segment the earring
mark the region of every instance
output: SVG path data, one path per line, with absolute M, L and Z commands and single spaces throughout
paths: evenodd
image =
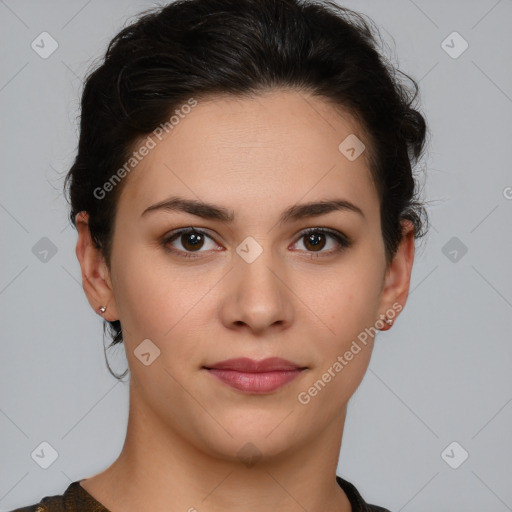
M 107 308 L 105 307 L 107 306 L 101 306 L 99 309 L 100 313 L 103 314 L 104 314 Z

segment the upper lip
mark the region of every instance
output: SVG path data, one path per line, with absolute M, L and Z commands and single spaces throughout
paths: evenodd
M 302 369 L 304 368 L 290 361 L 276 357 L 267 358 L 259 361 L 244 357 L 225 360 L 211 365 L 205 366 L 206 369 L 220 369 L 251 373 L 261 373 L 275 371 L 288 371 Z

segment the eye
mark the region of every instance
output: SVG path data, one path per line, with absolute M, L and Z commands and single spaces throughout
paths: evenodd
M 197 257 L 192 253 L 205 252 L 200 250 L 206 247 L 206 251 L 209 250 L 215 249 L 216 245 L 212 238 L 200 229 L 190 227 L 175 231 L 168 235 L 162 242 L 165 247 L 172 252 L 181 254 L 181 256 L 190 258 Z M 175 244 L 179 244 L 182 248 L 176 248 Z M 208 248 L 207 240 L 212 244 Z
M 350 239 L 342 233 L 338 231 L 325 228 L 311 228 L 301 233 L 301 234 L 298 242 L 304 240 L 303 244 L 307 252 L 314 253 L 320 253 L 323 255 L 329 255 L 337 253 L 346 248 L 350 247 L 351 243 Z M 329 246 L 328 239 L 331 238 L 331 247 L 327 250 L 322 250 L 327 246 Z
M 182 257 L 189 258 L 201 257 L 199 253 L 214 250 L 218 247 L 212 237 L 202 230 L 197 228 L 187 227 L 170 233 L 161 241 L 165 249 Z M 294 245 L 304 240 L 305 251 L 311 254 L 311 257 L 328 256 L 341 251 L 346 248 L 350 247 L 352 243 L 350 239 L 342 233 L 338 231 L 325 228 L 309 228 L 301 233 L 299 239 Z M 329 247 L 328 250 L 323 250 L 326 246 Z M 209 240 L 210 246 L 207 245 Z M 181 248 L 176 246 L 181 245 Z

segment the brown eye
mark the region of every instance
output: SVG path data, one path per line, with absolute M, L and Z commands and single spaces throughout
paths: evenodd
M 185 257 L 191 257 L 196 256 L 192 253 L 197 253 L 198 258 L 202 252 L 206 252 L 210 249 L 215 249 L 216 245 L 212 238 L 204 232 L 200 230 L 192 228 L 186 228 L 174 232 L 168 235 L 162 242 L 163 246 L 170 251 Z M 208 248 L 208 242 L 210 242 L 210 246 Z
M 311 228 L 301 234 L 299 241 L 302 241 L 306 252 L 329 256 L 351 246 L 353 242 L 345 235 L 338 231 L 325 228 Z M 327 250 L 322 250 L 327 246 L 328 246 Z
M 183 247 L 187 250 L 193 251 L 202 247 L 204 243 L 204 235 L 200 233 L 196 232 L 191 232 L 187 233 L 180 234 L 180 240 Z
M 317 251 L 323 249 L 326 243 L 325 239 L 326 237 L 324 233 L 313 232 L 313 233 L 307 234 L 303 236 L 305 241 L 304 245 L 308 250 Z

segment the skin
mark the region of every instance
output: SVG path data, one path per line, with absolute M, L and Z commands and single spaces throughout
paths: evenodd
M 106 304 L 106 320 L 121 320 L 130 373 L 130 410 L 126 440 L 119 458 L 103 472 L 81 481 L 81 486 L 113 512 L 152 511 L 219 510 L 351 511 L 349 500 L 335 479 L 348 401 L 364 378 L 373 346 L 373 339 L 305 406 L 297 400 L 299 392 L 307 391 L 350 346 L 360 333 L 371 326 L 395 304 L 406 305 L 414 254 L 413 226 L 405 222 L 403 239 L 393 260 L 387 265 L 381 231 L 379 200 L 369 169 L 366 152 L 351 162 L 337 148 L 350 133 L 366 141 L 358 124 L 320 98 L 292 90 L 272 90 L 251 98 L 217 97 L 198 101 L 198 105 L 159 143 L 125 179 L 116 214 L 110 269 L 91 241 L 85 212 L 77 216 L 78 240 L 76 252 L 80 262 L 85 293 L 94 311 Z M 258 360 L 277 355 L 307 368 L 300 376 L 272 393 L 261 395 L 239 393 L 211 375 L 203 366 L 242 355 Z M 143 210 L 172 196 L 205 201 L 232 210 L 236 219 L 230 224 L 177 211 L 156 210 L 141 217 Z M 337 198 L 352 202 L 365 214 L 342 210 L 281 224 L 277 222 L 282 211 L 291 205 Z M 178 237 L 167 245 L 200 257 L 189 259 L 166 250 L 161 240 L 173 230 L 190 226 L 207 231 L 203 246 L 195 250 L 186 237 Z M 335 253 L 340 244 L 330 236 L 319 233 L 321 245 L 316 250 L 300 232 L 310 227 L 335 229 L 350 238 L 353 244 Z M 160 356 L 147 367 L 133 353 L 143 339 L 150 339 L 160 350 Z M 253 263 L 247 263 L 235 250 L 250 235 L 264 251 Z M 262 458 L 252 466 L 237 452 L 249 442 Z

